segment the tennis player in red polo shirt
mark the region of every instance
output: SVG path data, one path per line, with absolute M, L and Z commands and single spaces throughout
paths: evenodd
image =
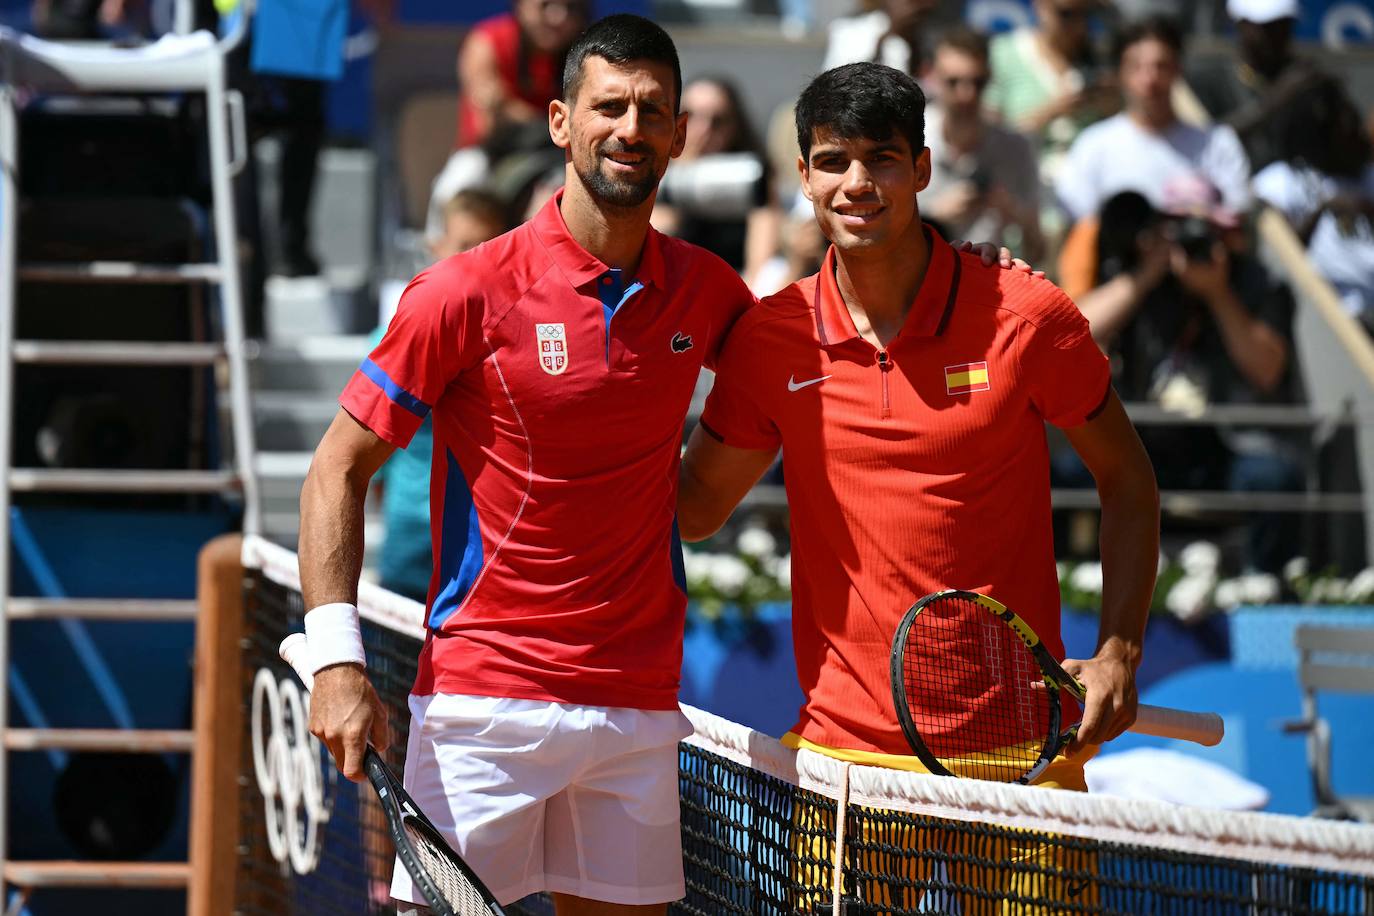
M 568 53 L 564 99 L 550 105 L 550 134 L 567 152 L 566 188 L 532 220 L 504 236 L 433 266 L 410 283 L 386 335 L 342 393 L 340 411 L 317 451 L 303 491 L 300 560 L 309 643 L 317 664 L 311 723 L 348 777 L 359 779 L 364 734 L 383 744 L 386 724 L 365 674 L 354 606 L 362 553 L 362 508 L 367 481 L 395 447 L 405 446 L 427 414 L 433 417 L 432 521 L 435 567 L 427 601 L 428 631 L 413 692 L 404 784 L 502 903 L 544 890 L 555 894 L 559 914 L 657 912 L 684 893 L 678 817 L 677 742 L 691 730 L 677 702 L 686 597 L 673 506 L 683 421 L 702 363 L 712 365 L 725 332 L 753 301 L 739 275 L 713 254 L 657 233 L 648 226 L 658 181 L 682 147 L 686 116 L 678 113 L 681 78 L 676 50 L 663 29 L 637 16 L 612 16 L 591 26 Z M 425 912 L 404 868 L 396 867 L 392 890 L 404 913 Z
M 1157 493 L 1149 460 L 1110 385 L 1108 366 L 1079 310 L 1052 283 L 1027 271 L 987 269 L 977 259 L 951 250 L 920 217 L 916 195 L 928 184 L 931 166 L 923 140 L 924 97 L 913 79 L 888 67 L 864 62 L 820 74 L 801 95 L 796 110 L 802 186 L 831 245 L 820 271 L 754 307 L 733 329 L 719 362 L 716 383 L 683 461 L 678 524 L 689 541 L 713 534 L 782 448 L 791 516 L 794 632 L 798 674 L 807 699 L 787 742 L 860 762 L 917 769 L 893 711 L 888 666 L 893 633 L 907 608 L 926 593 L 949 587 L 985 592 L 1014 608 L 1062 658 L 1059 596 L 1053 551 L 1045 422 L 1061 427 L 1094 475 L 1101 499 L 1105 610 L 1095 657 L 1065 663 L 1087 685 L 1088 697 L 1077 744 L 1041 778 L 1043 783 L 1084 790 L 1080 748 L 1113 738 L 1134 720 L 1134 678 L 1158 555 Z

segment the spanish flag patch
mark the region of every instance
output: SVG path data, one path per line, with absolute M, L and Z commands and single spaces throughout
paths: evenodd
M 990 389 L 988 366 L 986 360 L 944 367 L 947 392 L 950 396 L 979 391 L 985 391 Z

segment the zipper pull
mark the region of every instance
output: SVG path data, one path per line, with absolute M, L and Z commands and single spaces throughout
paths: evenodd
M 891 368 L 891 361 L 886 349 L 877 351 L 877 362 L 880 369 L 880 376 L 882 383 L 881 418 L 887 418 L 891 416 L 891 405 L 889 389 L 888 374 Z

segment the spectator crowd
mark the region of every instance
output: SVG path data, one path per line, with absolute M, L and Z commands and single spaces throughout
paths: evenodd
M 911 72 L 927 92 L 926 142 L 931 156 L 931 182 L 921 195 L 922 216 L 948 237 L 1004 244 L 1041 266 L 1076 300 L 1113 367 L 1117 389 L 1126 402 L 1147 402 L 1194 419 L 1215 404 L 1285 404 L 1302 400 L 1292 341 L 1294 296 L 1258 255 L 1253 216 L 1265 204 L 1284 215 L 1352 316 L 1374 328 L 1374 166 L 1364 113 L 1339 80 L 1293 47 L 1300 0 L 1226 0 L 1235 49 L 1224 65 L 1191 70 L 1181 22 L 1137 4 L 1102 0 L 1034 0 L 1034 24 L 990 37 L 958 23 L 936 27 L 934 0 L 879 0 L 828 25 L 824 68 L 869 59 Z M 785 109 L 763 133 L 751 123 L 739 87 L 725 74 L 689 79 L 680 104 L 689 117 L 686 148 L 665 177 L 653 225 L 710 249 L 735 267 L 761 296 L 817 269 L 826 245 L 795 185 L 796 148 L 787 141 Z M 561 181 L 562 159 L 549 145 L 543 112 L 556 93 L 560 55 L 591 15 L 587 0 L 513 0 L 511 12 L 477 24 L 459 51 L 461 121 L 456 151 L 434 187 L 429 230 L 432 242 L 442 237 L 445 202 L 463 188 L 479 186 L 503 203 L 509 226 L 531 213 Z M 1264 427 L 1160 425 L 1142 430 L 1164 488 L 1274 492 L 1301 490 L 1308 476 L 1300 440 Z M 1297 550 L 1293 525 L 1259 513 L 1247 527 L 1243 565 L 1273 571 Z M 1060 486 L 1091 485 L 1082 466 L 1065 459 L 1054 470 Z
M 990 36 L 949 17 L 951 3 L 934 0 L 857 0 L 859 8 L 826 24 L 823 68 L 874 60 L 913 74 L 926 92 L 930 182 L 920 195 L 921 212 L 946 238 L 1003 244 L 1047 272 L 1077 303 L 1112 365 L 1117 389 L 1127 403 L 1148 403 L 1195 420 L 1213 405 L 1295 404 L 1303 400 L 1293 338 L 1294 296 L 1258 253 L 1255 214 L 1266 205 L 1284 217 L 1351 317 L 1374 331 L 1374 123 L 1339 79 L 1294 44 L 1301 0 L 1212 0 L 1230 21 L 1229 53 L 1189 57 L 1184 32 L 1197 29 L 1197 8 L 1157 0 L 1031 0 L 1032 24 Z M 595 15 L 592 0 L 510 0 L 509 10 L 472 25 L 456 51 L 458 91 L 450 155 L 432 184 L 419 258 L 443 258 L 499 234 L 534 213 L 563 181 L 563 152 L 551 145 L 548 104 L 559 95 L 565 52 Z M 819 268 L 827 244 L 797 186 L 797 152 L 788 104 L 765 123 L 751 122 L 746 87 L 722 72 L 690 74 L 679 102 L 688 119 L 685 147 L 662 181 L 653 226 L 706 248 L 737 269 L 757 295 L 767 296 Z M 1231 424 L 1142 428 L 1163 488 L 1271 492 L 1301 491 L 1312 474 L 1301 433 Z M 306 139 L 287 148 L 281 230 L 287 275 L 318 269 L 305 235 L 308 179 L 322 128 L 318 84 L 278 81 L 314 93 L 285 120 Z M 1294 525 L 1256 514 L 1244 542 L 1244 565 L 1273 572 L 1295 552 Z M 111 16 L 116 2 L 37 0 L 33 21 L 58 36 L 73 31 L 68 20 Z M 1054 468 L 1059 486 L 1088 485 L 1083 468 L 1066 459 Z M 796 26 L 823 0 L 792 0 L 778 7 Z M 399 512 L 416 502 L 401 486 L 387 485 Z M 425 564 L 410 557 L 394 568 Z

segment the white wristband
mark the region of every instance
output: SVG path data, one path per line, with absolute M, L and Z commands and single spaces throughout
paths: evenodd
M 318 606 L 305 614 L 305 628 L 311 659 L 311 667 L 315 673 L 328 666 L 344 663 L 354 663 L 366 666 L 357 607 L 351 604 L 340 602 Z

